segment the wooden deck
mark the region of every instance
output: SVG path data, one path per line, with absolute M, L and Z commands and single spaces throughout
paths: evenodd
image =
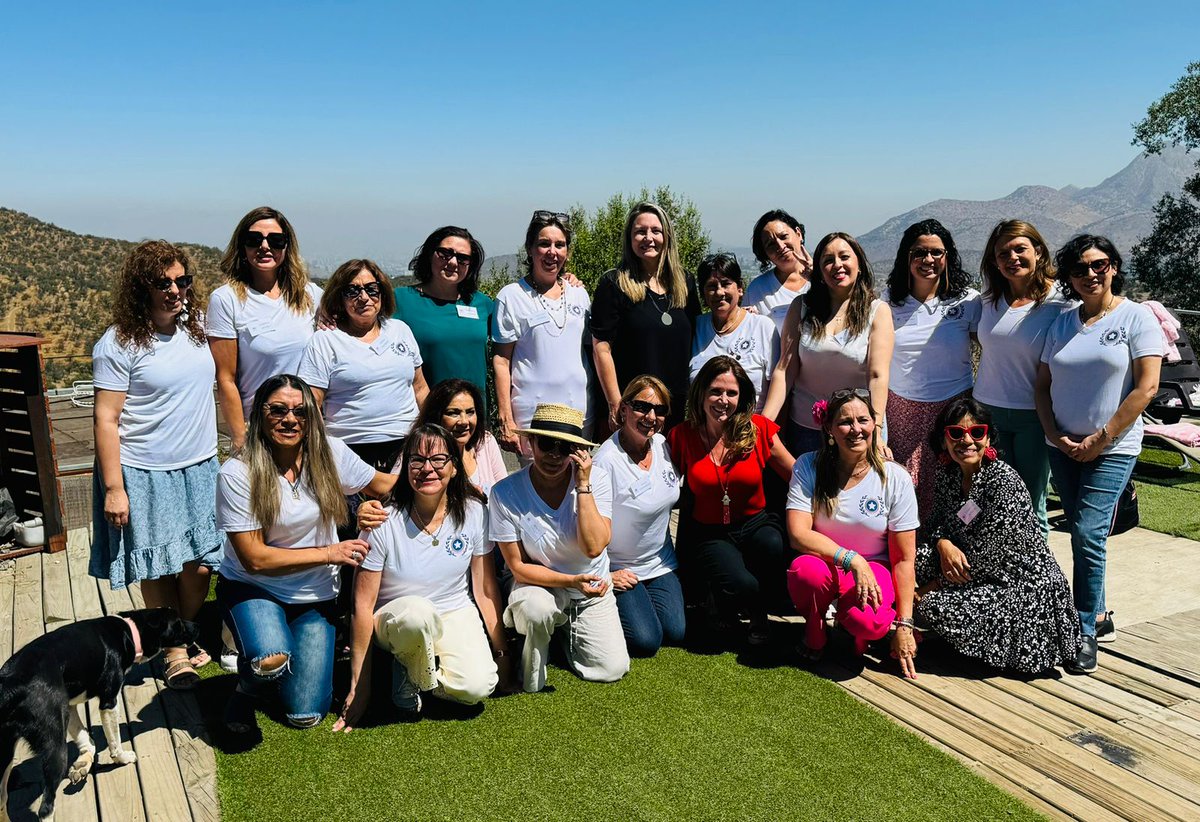
M 114 768 L 107 753 L 96 699 L 88 701 L 84 715 L 99 750 L 92 774 L 79 787 L 65 783 L 56 807 L 57 818 L 69 822 L 133 822 L 156 820 L 208 822 L 219 818 L 214 756 L 194 697 L 167 689 L 141 665 L 132 670 L 117 705 L 123 741 L 139 755 L 136 764 Z M 69 532 L 67 551 L 56 554 L 35 554 L 21 557 L 0 568 L 0 661 L 35 638 L 70 622 L 143 606 L 137 586 L 119 592 L 87 575 L 90 533 L 84 528 Z M 34 818 L 42 787 L 40 770 L 32 760 L 18 766 L 11 777 L 9 811 L 14 822 Z

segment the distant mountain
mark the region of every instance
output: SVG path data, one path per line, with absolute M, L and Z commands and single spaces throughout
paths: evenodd
M 1108 236 L 1124 254 L 1153 228 L 1153 208 L 1164 193 L 1177 193 L 1188 176 L 1195 173 L 1196 154 L 1189 156 L 1181 150 L 1167 150 L 1161 155 L 1139 155 L 1122 170 L 1090 189 L 1067 186 L 1061 189 L 1035 185 L 1022 186 L 1003 198 L 987 201 L 939 199 L 897 216 L 859 238 L 880 279 L 886 276 L 905 228 L 919 220 L 931 217 L 938 219 L 951 231 L 968 271 L 977 271 L 988 236 L 996 223 L 1004 219 L 1021 218 L 1036 226 L 1054 251 L 1073 235 L 1086 231 Z

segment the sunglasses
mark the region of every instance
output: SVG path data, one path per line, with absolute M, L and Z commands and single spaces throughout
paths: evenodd
M 168 277 L 161 277 L 151 281 L 151 285 L 156 289 L 165 293 L 169 293 L 173 284 L 181 292 L 185 291 L 192 286 L 194 279 L 194 275 L 183 275 L 173 280 Z
M 304 421 L 307 417 L 307 408 L 303 406 L 291 407 L 281 404 L 270 404 L 262 406 L 266 413 L 267 417 L 273 421 L 282 421 L 291 413 L 297 420 Z
M 468 254 L 458 253 L 452 249 L 444 247 L 438 247 L 433 251 L 443 262 L 448 262 L 452 259 L 456 259 L 459 265 L 465 267 L 469 266 L 472 260 L 472 256 Z
M 988 424 L 975 424 L 968 427 L 957 425 L 947 425 L 944 430 L 946 436 L 951 440 L 956 442 L 962 440 L 964 436 L 968 436 L 974 441 L 979 441 L 987 438 L 989 429 Z
M 565 227 L 570 228 L 570 215 L 562 212 L 554 212 L 547 210 L 534 210 L 531 220 L 556 220 L 561 223 Z
M 431 467 L 438 472 L 444 470 L 451 460 L 450 456 L 446 454 L 439 454 L 431 456 L 411 456 L 409 462 L 409 470 L 419 472 L 425 469 L 427 465 Z
M 542 435 L 538 435 L 535 437 L 538 449 L 545 453 L 557 453 L 563 456 L 569 456 L 577 450 L 581 450 L 581 446 L 567 441 Z
M 271 249 L 280 250 L 286 248 L 289 243 L 287 236 L 283 233 L 279 232 L 264 233 L 255 231 L 245 231 L 242 236 L 242 243 L 245 248 L 259 248 L 264 240 L 265 240 Z
M 665 417 L 669 411 L 668 405 L 652 403 L 636 399 L 628 401 L 627 405 L 635 412 L 642 415 L 648 415 L 652 410 L 660 417 Z
M 915 249 L 910 249 L 909 256 L 911 260 L 922 260 L 927 256 L 936 261 L 942 259 L 946 254 L 945 249 Z
M 371 299 L 378 299 L 381 294 L 381 290 L 380 286 L 377 282 L 363 285 L 357 284 L 352 284 L 345 286 L 342 290 L 342 296 L 346 299 L 357 299 L 364 294 Z
M 1072 269 L 1072 277 L 1084 277 L 1088 275 L 1089 271 L 1097 275 L 1104 275 L 1111 269 L 1111 260 L 1108 258 L 1103 258 L 1094 260 L 1090 263 L 1078 262 Z
M 870 405 L 870 394 L 868 390 L 864 388 L 855 388 L 853 389 L 841 389 L 833 392 L 831 396 L 832 400 L 842 400 L 851 397 L 855 397 L 862 400 Z

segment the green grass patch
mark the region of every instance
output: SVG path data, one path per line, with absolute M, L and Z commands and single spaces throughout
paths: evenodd
M 1134 478 L 1138 492 L 1140 524 L 1147 529 L 1200 541 L 1200 467 L 1193 461 L 1188 470 L 1181 470 L 1182 458 L 1177 451 L 1148 446 L 1143 448 L 1135 467 Z
M 733 654 L 705 655 L 667 648 L 653 660 L 636 660 L 627 679 L 612 685 L 586 684 L 564 670 L 551 669 L 554 692 L 489 700 L 481 712 L 469 718 L 442 706 L 417 724 L 382 724 L 345 735 L 330 733 L 332 719 L 310 731 L 293 731 L 260 714 L 263 741 L 251 751 L 217 754 L 222 817 L 227 820 L 260 819 L 548 820 L 769 819 L 1037 819 L 1039 815 L 829 682 L 792 667 L 756 668 L 740 664 Z M 230 676 L 205 681 L 210 710 L 233 685 Z M 387 692 L 378 689 L 375 702 L 387 702 Z

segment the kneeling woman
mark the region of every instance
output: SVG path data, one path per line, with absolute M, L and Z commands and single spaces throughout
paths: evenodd
M 533 462 L 495 485 L 490 496 L 488 536 L 499 546 L 515 581 L 503 621 L 525 637 L 522 662 L 525 691 L 540 692 L 546 684 L 546 657 L 551 636 L 560 628 L 568 663 L 585 681 L 617 681 L 629 670 L 629 657 L 609 577 L 609 559 L 606 549 L 611 536 L 612 492 L 609 476 L 604 469 L 593 469 L 589 442 L 582 437 L 583 411 L 560 405 L 543 404 L 536 407 L 529 428 L 516 432 L 529 438 Z
M 916 497 L 911 478 L 901 465 L 883 459 L 875 413 L 866 388 L 835 391 L 829 401 L 815 403 L 812 420 L 821 428 L 822 438 L 818 451 L 801 456 L 796 463 L 787 501 L 787 524 L 792 546 L 802 554 L 793 561 L 786 580 L 793 601 L 805 621 L 804 655 L 813 660 L 822 653 L 827 640 L 824 616 L 829 605 L 837 600 L 837 620 L 854 638 L 856 652 L 862 654 L 870 642 L 883 638 L 896 622 L 891 653 L 907 678 L 916 678 L 913 621 L 915 534 L 918 524 Z
M 970 397 L 953 399 L 940 413 L 929 441 L 944 464 L 936 475 L 933 512 L 927 533 L 928 543 L 919 547 L 916 566 L 920 597 L 915 610 L 917 624 L 937 632 L 959 652 L 998 667 L 1033 674 L 1075 660 L 1082 642 L 1079 620 L 1065 576 L 1049 550 L 1025 484 L 1014 468 L 997 459 L 989 437 L 991 416 L 985 407 Z
M 397 477 L 375 471 L 337 438 L 327 437 L 311 389 L 298 376 L 276 375 L 263 383 L 254 395 L 245 447 L 238 456 L 225 462 L 218 478 L 216 504 L 217 528 L 225 532 L 224 555 L 217 592 L 219 604 L 238 644 L 240 682 L 226 712 L 226 726 L 235 733 L 249 731 L 255 720 L 252 696 L 258 684 L 276 681 L 288 723 L 300 729 L 318 724 L 331 702 L 335 624 L 334 606 L 339 584 L 339 566 L 360 566 L 370 547 L 360 539 L 337 541 L 336 528 L 348 518 L 345 496 L 364 490 L 376 497 L 390 492 Z
M 421 708 L 420 690 L 462 704 L 476 704 L 491 694 L 498 684 L 497 656 L 508 670 L 507 646 L 501 619 L 502 601 L 491 556 L 492 544 L 485 538 L 486 512 L 483 495 L 469 482 L 456 441 L 441 425 L 423 425 L 413 430 L 402 447 L 400 479 L 393 490 L 386 521 L 366 537 L 371 549 L 356 576 L 351 655 L 351 683 L 342 717 L 333 730 L 350 730 L 360 719 L 370 700 L 370 638 L 394 656 L 392 699 L 400 710 L 415 716 Z M 470 576 L 475 603 L 467 591 Z

